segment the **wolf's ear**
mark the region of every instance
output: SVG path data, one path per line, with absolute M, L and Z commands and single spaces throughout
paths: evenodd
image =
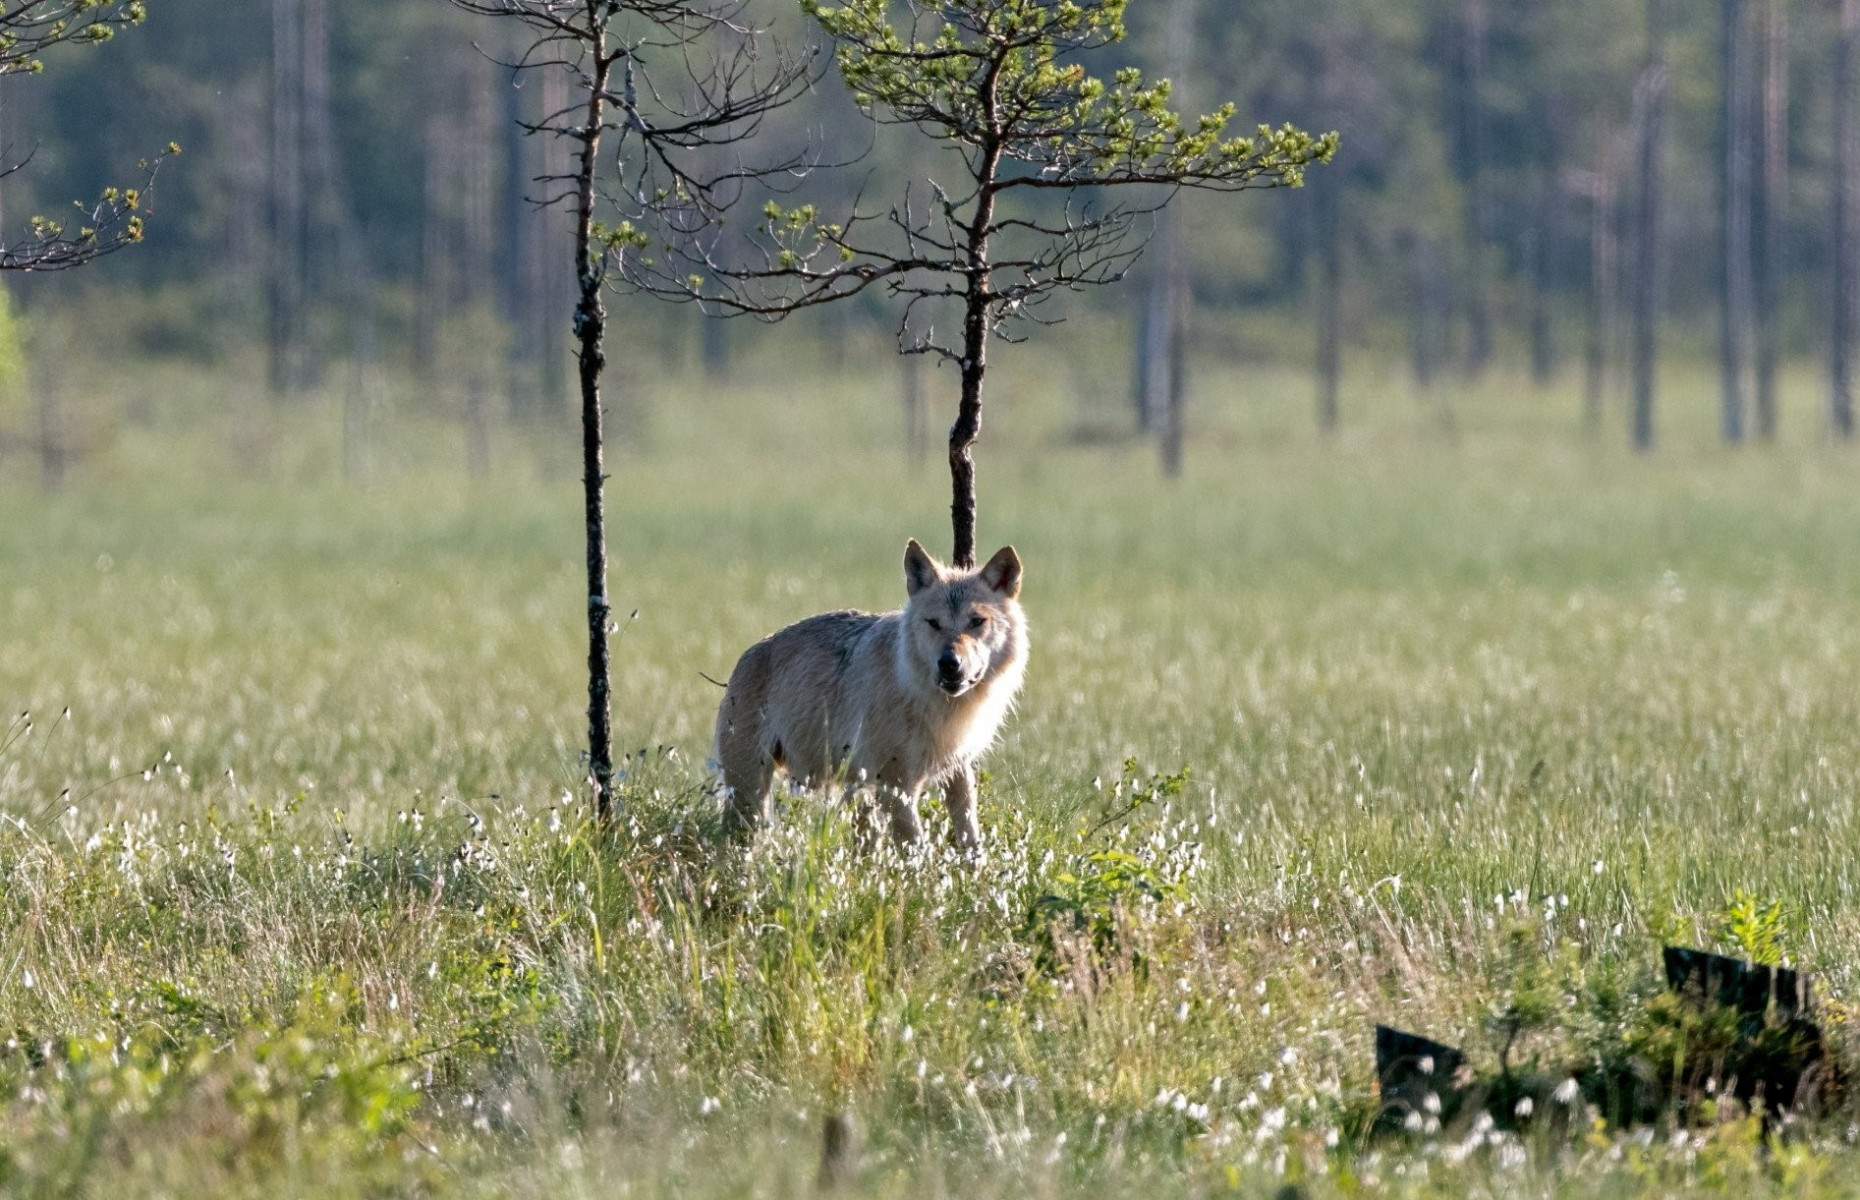
M 904 558 L 904 570 L 907 592 L 911 596 L 941 580 L 941 570 L 936 562 L 914 538 L 907 543 Z
M 997 552 L 981 570 L 982 581 L 998 594 L 1008 599 L 1016 599 L 1020 592 L 1022 577 L 1022 564 L 1012 545 Z

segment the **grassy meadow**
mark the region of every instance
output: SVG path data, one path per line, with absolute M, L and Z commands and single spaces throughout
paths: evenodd
M 1508 1054 L 1548 1068 L 1614 1053 L 1653 992 L 1663 939 L 1744 953 L 1760 940 L 1816 974 L 1842 1054 L 1847 1003 L 1860 1001 L 1860 458 L 1817 439 L 1815 373 L 1791 377 L 1783 446 L 1726 452 L 1711 440 L 1712 375 L 1670 370 L 1664 447 L 1646 461 L 1579 433 L 1574 380 L 1543 394 L 1514 379 L 1418 398 L 1397 375 L 1353 374 L 1341 436 L 1318 438 L 1299 371 L 1204 368 L 1186 478 L 1164 483 L 1147 446 L 1114 437 L 1123 365 L 1086 329 L 1057 352 L 1008 351 L 980 456 L 983 549 L 1019 547 L 1036 641 L 1028 685 L 983 783 L 986 863 L 857 851 L 844 813 L 805 797 L 747 848 L 719 841 L 704 767 L 720 679 L 752 639 L 816 610 L 899 603 L 904 540 L 948 543 L 944 473 L 903 460 L 891 360 L 862 343 L 838 370 L 758 342 L 720 385 L 654 366 L 618 396 L 610 508 L 616 606 L 616 727 L 627 758 L 621 827 L 606 835 L 582 819 L 581 533 L 570 430 L 499 431 L 489 477 L 466 479 L 462 436 L 434 399 L 399 398 L 377 421 L 365 484 L 344 485 L 336 401 L 272 411 L 227 379 L 171 367 L 70 385 L 116 432 L 50 496 L 20 456 L 0 464 L 0 728 L 0 792 L 0 1192 L 27 1195 L 812 1196 L 827 1113 L 852 1115 L 845 1194 L 883 1196 L 1848 1194 L 1860 1188 L 1853 1101 L 1766 1142 L 1729 1104 L 1714 1119 L 1625 1130 L 1579 1117 L 1568 1137 L 1529 1125 L 1390 1141 L 1369 1136 L 1376 1021 L 1454 1042 L 1489 1069 L 1526 994 L 1551 997 Z

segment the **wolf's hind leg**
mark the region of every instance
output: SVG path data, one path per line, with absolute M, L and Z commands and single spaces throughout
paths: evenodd
M 975 782 L 973 765 L 965 763 L 952 772 L 945 782 L 945 802 L 950 817 L 952 841 L 957 848 L 966 853 L 972 853 L 980 848 L 980 834 L 975 809 Z
M 771 814 L 772 784 L 778 749 L 763 749 L 753 730 L 739 730 L 724 726 L 719 729 L 718 748 L 726 799 L 725 823 L 734 834 L 745 834 L 767 821 Z

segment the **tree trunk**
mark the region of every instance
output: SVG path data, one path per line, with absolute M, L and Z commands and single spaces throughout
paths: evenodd
M 997 207 L 996 181 L 1002 156 L 1002 146 L 992 141 L 984 146 L 975 176 L 977 187 L 974 216 L 967 229 L 961 394 L 957 419 L 952 425 L 948 438 L 952 491 L 953 566 L 964 571 L 976 566 L 977 505 L 973 448 L 981 430 L 984 385 L 990 329 L 991 273 L 991 231 Z M 993 94 L 988 97 L 986 119 L 993 121 Z
M 1338 428 L 1340 419 L 1341 331 L 1342 236 L 1341 232 L 1340 195 L 1342 180 L 1327 178 L 1318 183 L 1313 200 L 1316 210 L 1316 238 L 1319 263 L 1317 295 L 1317 332 L 1315 369 L 1317 382 L 1317 425 L 1322 432 L 1331 433 Z
M 1529 262 L 1530 287 L 1528 328 L 1532 377 L 1538 387 L 1547 386 L 1556 372 L 1556 358 L 1549 304 L 1550 276 L 1554 247 L 1558 196 L 1557 173 L 1553 165 L 1544 169 L 1539 185 L 1536 217 L 1532 228 Z
M 988 331 L 985 291 L 987 276 L 985 270 L 972 272 L 965 307 L 961 392 L 958 416 L 949 433 L 949 458 L 952 486 L 953 565 L 959 569 L 972 569 L 976 564 L 977 505 L 973 448 L 981 429 L 983 386 L 986 367 Z M 987 207 L 992 208 L 992 196 Z
M 1154 421 L 1150 406 L 1150 382 L 1152 375 L 1152 354 L 1153 332 L 1156 321 L 1154 310 L 1154 286 L 1145 295 L 1143 304 L 1138 313 L 1132 348 L 1132 370 L 1130 388 L 1130 398 L 1137 434 L 1147 437 L 1153 430 Z
M 1830 431 L 1836 439 L 1847 440 L 1854 433 L 1852 363 L 1857 301 L 1854 218 L 1857 154 L 1854 106 L 1855 70 L 1860 52 L 1860 0 L 1839 0 L 1840 28 L 1835 48 L 1834 81 L 1834 175 L 1832 225 L 1833 317 L 1830 350 L 1831 397 L 1830 402 Z
M 1182 476 L 1185 437 L 1188 331 L 1192 302 L 1189 288 L 1179 269 L 1171 273 L 1176 274 L 1176 285 L 1172 294 L 1171 335 L 1167 348 L 1168 375 L 1160 438 L 1161 464 L 1166 477 L 1173 479 Z
M 1155 434 L 1161 427 L 1169 376 L 1169 349 L 1174 337 L 1174 312 L 1173 302 L 1178 266 L 1176 255 L 1176 214 L 1166 209 L 1156 216 L 1157 227 L 1154 240 L 1156 252 L 1138 330 L 1133 385 L 1133 395 L 1137 429 L 1143 435 Z
M 438 368 L 441 329 L 450 311 L 455 261 L 452 229 L 455 188 L 456 119 L 448 112 L 430 113 L 423 127 L 423 172 L 420 269 L 413 328 L 413 357 L 417 371 L 430 377 Z
M 597 819 L 606 824 L 614 818 L 609 631 L 611 623 L 611 603 L 608 595 L 604 500 L 604 444 L 601 375 L 605 365 L 604 340 L 606 314 L 602 294 L 605 271 L 605 251 L 593 242 L 594 207 L 607 88 L 613 65 L 602 25 L 589 46 L 586 111 L 577 138 L 579 145 L 575 181 L 575 244 L 578 296 L 574 317 L 583 436 L 583 472 L 588 597 L 589 751 L 590 780 Z
M 37 424 L 37 447 L 39 451 L 42 489 L 49 494 L 62 488 L 68 463 L 67 439 L 62 414 L 58 387 L 41 373 L 29 383 L 33 391 Z
M 1167 207 L 1156 215 L 1156 261 L 1139 336 L 1136 385 L 1137 422 L 1140 433 L 1159 435 L 1165 474 L 1179 474 L 1180 444 L 1179 406 L 1182 387 L 1182 325 L 1187 316 L 1189 297 L 1185 283 L 1180 215 Z M 1192 68 L 1199 0 L 1175 0 L 1169 8 L 1165 33 L 1165 72 L 1173 86 L 1172 97 L 1178 104 L 1188 104 L 1187 89 Z
M 1632 316 L 1633 413 L 1632 442 L 1636 452 L 1647 453 L 1654 447 L 1657 356 L 1656 322 L 1659 297 L 1663 130 L 1666 86 L 1666 25 L 1663 0 L 1648 0 L 1649 56 L 1640 85 L 1642 92 L 1642 115 L 1638 153 L 1639 188 L 1636 202 L 1634 305 Z
M 1589 288 L 1585 353 L 1584 426 L 1591 437 L 1598 436 L 1603 425 L 1608 376 L 1609 344 L 1616 322 L 1618 262 L 1616 188 L 1613 176 L 1603 171 L 1592 178 L 1588 194 L 1591 208 Z
M 348 318 L 350 325 L 350 365 L 343 407 L 343 457 L 345 478 L 352 485 L 366 484 L 372 473 L 373 428 L 379 390 L 379 355 L 374 284 L 365 256 L 358 251 L 351 234 L 345 245 L 345 268 L 349 275 Z
M 495 249 L 498 226 L 495 200 L 500 194 L 497 166 L 501 141 L 498 127 L 502 111 L 495 94 L 497 67 L 475 54 L 467 66 L 467 95 L 461 144 L 463 176 L 471 184 L 465 188 L 461 227 L 464 297 L 471 335 L 464 347 L 466 380 L 465 413 L 467 473 L 478 480 L 489 474 L 491 395 L 499 361 L 497 338 L 508 333 L 498 317 Z
M 316 388 L 322 381 L 337 271 L 334 256 L 343 201 L 337 186 L 336 152 L 331 102 L 329 0 L 299 0 L 302 7 L 301 128 L 303 219 L 299 261 L 304 281 L 304 302 L 297 353 L 297 387 Z
M 1721 60 L 1719 210 L 1721 242 L 1720 307 L 1721 438 L 1732 445 L 1743 441 L 1746 409 L 1745 388 L 1745 348 L 1749 336 L 1750 314 L 1749 275 L 1750 241 L 1748 125 L 1745 116 L 1747 82 L 1746 0 L 1721 0 Z
M 1169 410 L 1178 390 L 1179 359 L 1178 348 L 1183 335 L 1181 326 L 1186 314 L 1186 287 L 1183 277 L 1179 215 L 1169 209 L 1157 214 L 1156 249 L 1154 266 L 1140 326 L 1137 360 L 1136 401 L 1138 431 L 1166 440 L 1170 433 Z
M 227 174 L 227 195 L 223 258 L 213 276 L 219 313 L 214 325 L 215 351 L 223 361 L 267 337 L 266 251 L 269 190 L 263 92 L 259 80 L 249 78 L 228 89 L 227 102 L 219 109 Z M 230 402 L 238 412 L 249 398 L 249 383 L 233 372 L 226 372 Z
M 298 381 L 303 299 L 304 185 L 302 0 L 272 0 L 273 45 L 270 225 L 271 249 L 268 295 L 268 380 L 272 394 L 280 398 L 295 389 Z
M 1765 0 L 1760 114 L 1757 120 L 1754 181 L 1752 192 L 1754 298 L 1756 351 L 1755 422 L 1757 436 L 1766 442 L 1775 439 L 1777 423 L 1776 389 L 1780 355 L 1780 280 L 1788 170 L 1788 81 L 1789 59 L 1788 0 Z
M 1416 235 L 1412 238 L 1411 255 L 1412 290 L 1408 306 L 1409 346 L 1412 381 L 1417 392 L 1430 392 L 1445 354 L 1446 319 L 1448 308 L 1444 275 L 1441 266 L 1439 248 L 1430 235 Z
M 1488 0 L 1464 0 L 1462 19 L 1461 105 L 1463 169 L 1466 193 L 1468 256 L 1463 282 L 1468 334 L 1466 368 L 1469 374 L 1480 375 L 1489 364 L 1494 349 L 1487 281 L 1487 250 L 1490 240 L 1489 217 L 1485 186 L 1486 137 L 1483 98 L 1489 39 Z

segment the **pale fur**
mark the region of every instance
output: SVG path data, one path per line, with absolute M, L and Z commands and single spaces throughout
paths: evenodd
M 1018 600 L 1022 566 L 1010 546 L 977 571 L 953 571 L 940 566 L 913 540 L 906 550 L 907 605 L 886 615 L 847 611 L 817 615 L 785 628 L 747 649 L 732 672 L 717 718 L 716 751 L 732 819 L 739 828 L 751 828 L 768 816 L 773 774 L 779 768 L 805 787 L 820 788 L 842 779 L 851 791 L 872 787 L 900 843 L 917 839 L 916 801 L 926 786 L 943 786 L 957 844 L 971 850 L 980 843 L 974 808 L 974 764 L 992 745 L 1022 683 L 1028 649 L 1026 618 Z M 958 674 L 942 686 L 937 665 L 948 651 Z

